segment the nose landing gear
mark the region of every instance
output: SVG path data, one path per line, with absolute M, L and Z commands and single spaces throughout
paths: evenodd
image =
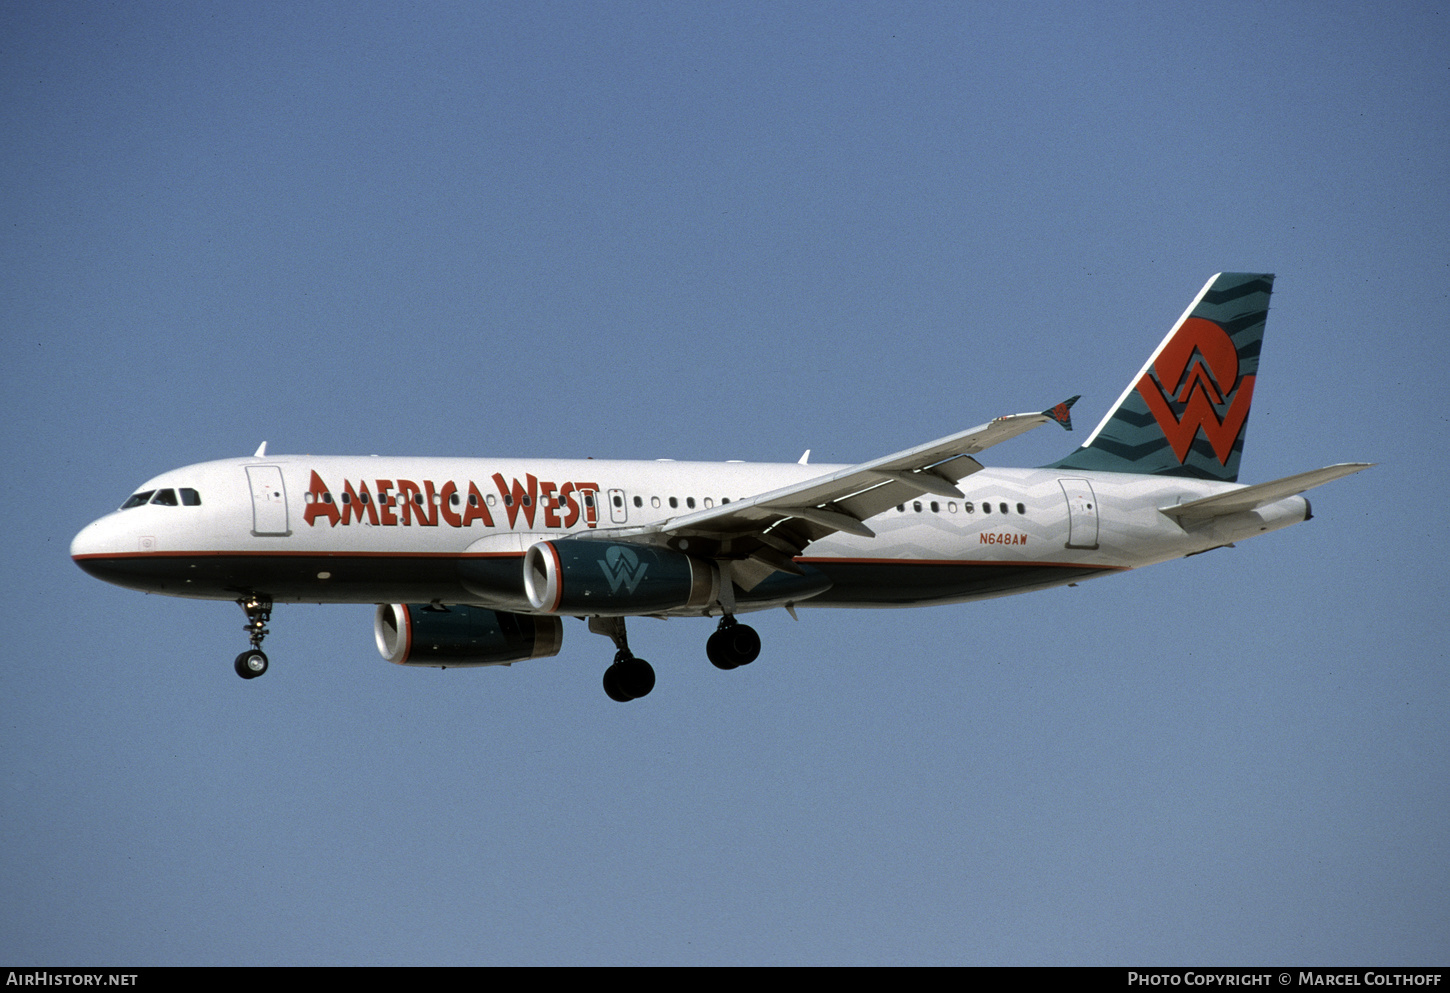
M 251 595 L 237 601 L 247 615 L 248 622 L 243 628 L 250 634 L 251 648 L 238 655 L 234 663 L 235 670 L 241 678 L 252 679 L 264 674 L 269 664 L 267 655 L 261 651 L 262 640 L 270 632 L 266 626 L 270 618 L 273 603 L 270 597 Z
M 259 650 L 248 650 L 238 655 L 234 663 L 235 670 L 242 679 L 252 679 L 265 673 L 269 665 L 267 655 Z

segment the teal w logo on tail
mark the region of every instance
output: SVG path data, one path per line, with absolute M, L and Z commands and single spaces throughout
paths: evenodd
M 1271 274 L 1222 273 L 1211 279 L 1082 447 L 1049 467 L 1195 477 L 1236 482 L 1247 420 L 1257 374 L 1260 349 L 1273 278 Z

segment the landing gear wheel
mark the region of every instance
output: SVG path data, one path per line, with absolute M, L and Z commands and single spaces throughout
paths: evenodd
M 716 667 L 722 670 L 731 670 L 738 667 L 738 663 L 733 661 L 727 656 L 722 631 L 716 631 L 707 639 L 706 652 L 710 662 Z
M 757 632 L 750 626 L 737 623 L 728 618 L 728 623 L 722 622 L 721 626 L 707 641 L 707 657 L 718 669 L 727 670 L 750 664 L 758 657 L 761 649 L 761 641 Z
M 606 694 L 618 702 L 625 702 L 645 696 L 654 688 L 656 677 L 652 667 L 647 661 L 632 657 L 620 658 L 606 670 L 603 679 L 603 684 Z
M 619 665 L 612 665 L 606 669 L 603 678 L 603 687 L 606 693 L 611 699 L 621 703 L 628 702 L 634 698 L 626 693 L 619 686 L 618 674 Z
M 654 687 L 656 678 L 653 668 L 646 660 L 631 658 L 618 663 L 620 669 L 619 682 L 622 689 L 636 699 L 648 695 Z
M 626 702 L 648 695 L 654 687 L 656 679 L 654 669 L 648 662 L 634 657 L 628 646 L 624 617 L 595 616 L 589 618 L 589 631 L 611 637 L 617 649 L 613 662 L 604 673 L 603 686 L 607 695 L 616 702 Z
M 235 671 L 242 679 L 252 679 L 262 675 L 266 672 L 269 665 L 267 655 L 259 650 L 248 650 L 238 655 L 234 664 Z
M 244 610 L 248 622 L 244 629 L 249 635 L 251 648 L 237 656 L 234 667 L 238 675 L 245 679 L 253 679 L 265 673 L 268 667 L 268 658 L 261 650 L 262 641 L 269 632 L 266 626 L 270 618 L 273 603 L 270 597 L 252 594 L 237 600 L 238 605 Z

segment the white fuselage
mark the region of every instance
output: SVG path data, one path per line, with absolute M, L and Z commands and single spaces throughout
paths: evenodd
M 137 491 L 163 495 L 100 518 L 76 535 L 71 554 L 86 571 L 119 585 L 168 595 L 214 599 L 264 595 L 280 602 L 440 602 L 530 612 L 522 587 L 522 556 L 531 545 L 546 538 L 655 523 L 830 473 L 843 465 L 373 457 L 263 456 L 195 464 L 156 476 Z M 811 544 L 795 561 L 827 575 L 831 588 L 800 602 L 802 606 L 888 607 L 964 601 L 1038 589 L 1193 554 L 1307 519 L 1308 503 L 1298 495 L 1249 511 L 1183 525 L 1159 509 L 1236 489 L 1238 485 L 1167 476 L 1037 469 L 985 469 L 959 481 L 962 499 L 923 495 L 866 521 L 875 538 L 835 533 Z M 191 491 L 185 502 L 165 494 Z

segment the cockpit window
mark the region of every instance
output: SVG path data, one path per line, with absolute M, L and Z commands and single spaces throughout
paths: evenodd
M 120 509 L 124 510 L 148 504 L 163 506 L 201 506 L 201 499 L 198 491 L 193 488 L 185 487 L 176 489 L 170 488 L 143 491 L 134 494 L 124 502 Z

